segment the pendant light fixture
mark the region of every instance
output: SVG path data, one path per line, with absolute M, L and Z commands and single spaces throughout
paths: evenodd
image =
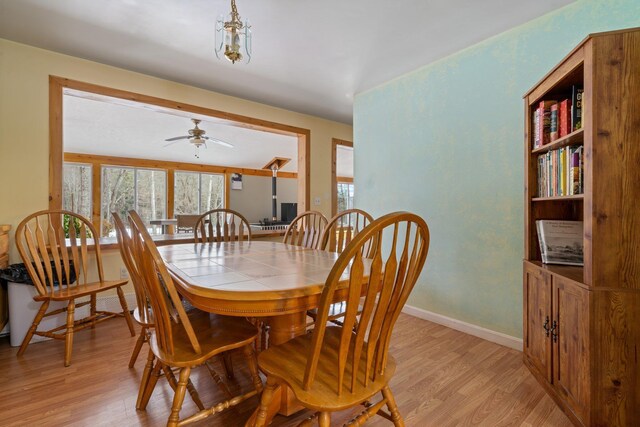
M 251 27 L 248 19 L 243 23 L 237 9 L 235 0 L 231 0 L 231 11 L 226 20 L 223 15 L 219 16 L 216 22 L 215 47 L 216 58 L 221 59 L 221 53 L 230 61 L 235 64 L 237 62 L 249 63 L 251 58 Z

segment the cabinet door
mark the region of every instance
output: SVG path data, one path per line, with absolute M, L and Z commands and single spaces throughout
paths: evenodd
M 551 281 L 550 274 L 535 266 L 525 263 L 524 270 L 523 290 L 524 302 L 523 312 L 524 322 L 523 340 L 525 357 L 530 367 L 540 376 L 551 383 L 551 344 L 545 328 L 550 328 L 551 322 Z
M 553 380 L 554 386 L 560 395 L 569 405 L 577 416 L 586 424 L 588 419 L 589 395 L 589 348 L 588 344 L 589 322 L 589 291 L 579 286 L 570 280 L 557 276 L 553 276 L 553 301 L 554 321 L 552 334 L 553 350 Z

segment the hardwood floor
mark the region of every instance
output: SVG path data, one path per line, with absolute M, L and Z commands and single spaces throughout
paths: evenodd
M 398 321 L 390 350 L 400 365 L 391 386 L 407 426 L 571 426 L 569 420 L 522 365 L 521 353 L 448 328 L 403 314 Z M 127 362 L 137 337 L 130 337 L 124 320 L 113 320 L 93 330 L 80 331 L 75 337 L 72 366 L 63 368 L 64 343 L 53 341 L 31 344 L 22 358 L 16 358 L 17 348 L 11 348 L 7 337 L 0 340 L 0 424 L 4 426 L 164 426 L 171 406 L 172 391 L 164 379 L 160 379 L 146 411 L 135 411 L 135 404 L 139 381 L 144 365 L 146 345 L 134 369 L 127 369 Z M 257 397 L 194 425 L 225 426 L 242 426 L 259 401 Z M 191 375 L 202 400 L 206 403 L 220 400 L 224 394 L 215 386 L 206 369 L 199 368 Z M 236 381 L 230 385 L 248 390 L 251 381 L 239 353 L 235 360 Z M 293 426 L 311 414 L 304 412 L 288 418 L 277 416 L 271 426 Z M 333 414 L 331 424 L 342 425 L 358 411 Z M 376 416 L 366 426 L 386 426 L 392 423 Z M 195 412 L 195 406 L 187 395 L 182 414 Z

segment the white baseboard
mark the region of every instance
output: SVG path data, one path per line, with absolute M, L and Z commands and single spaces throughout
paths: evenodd
M 520 351 L 522 351 L 523 345 L 522 339 L 481 327 L 439 314 L 408 305 L 405 305 L 403 312 L 409 315 L 448 327 L 504 346 Z

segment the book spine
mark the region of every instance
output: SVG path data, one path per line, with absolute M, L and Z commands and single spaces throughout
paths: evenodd
M 551 141 L 550 137 L 551 127 L 551 106 L 557 102 L 554 101 L 541 101 L 539 106 L 540 110 L 539 115 L 539 125 L 538 127 L 539 131 L 540 145 L 546 145 Z
M 566 195 L 566 176 L 565 149 L 564 147 L 559 150 L 560 166 L 559 170 L 560 184 L 560 188 L 559 195 L 564 196 Z
M 568 99 L 564 99 L 560 104 L 558 117 L 559 129 L 559 137 L 563 137 L 571 133 L 570 129 L 571 123 L 571 119 L 570 115 L 571 109 L 571 101 Z
M 582 128 L 582 104 L 584 88 L 573 84 L 572 89 L 572 101 L 571 99 L 572 107 L 572 125 L 571 130 L 574 131 Z
M 539 117 L 540 109 L 538 108 L 537 107 L 533 113 L 532 124 L 533 122 L 533 148 L 534 150 L 539 147 L 540 147 L 540 129 L 537 127 L 540 126 Z
M 572 178 L 572 190 L 573 194 L 581 194 L 579 184 L 580 186 L 580 149 L 576 149 L 572 154 L 571 172 Z
M 559 117 L 558 112 L 558 104 L 553 104 L 550 108 L 550 141 L 556 141 L 559 137 L 559 126 L 558 121 Z

